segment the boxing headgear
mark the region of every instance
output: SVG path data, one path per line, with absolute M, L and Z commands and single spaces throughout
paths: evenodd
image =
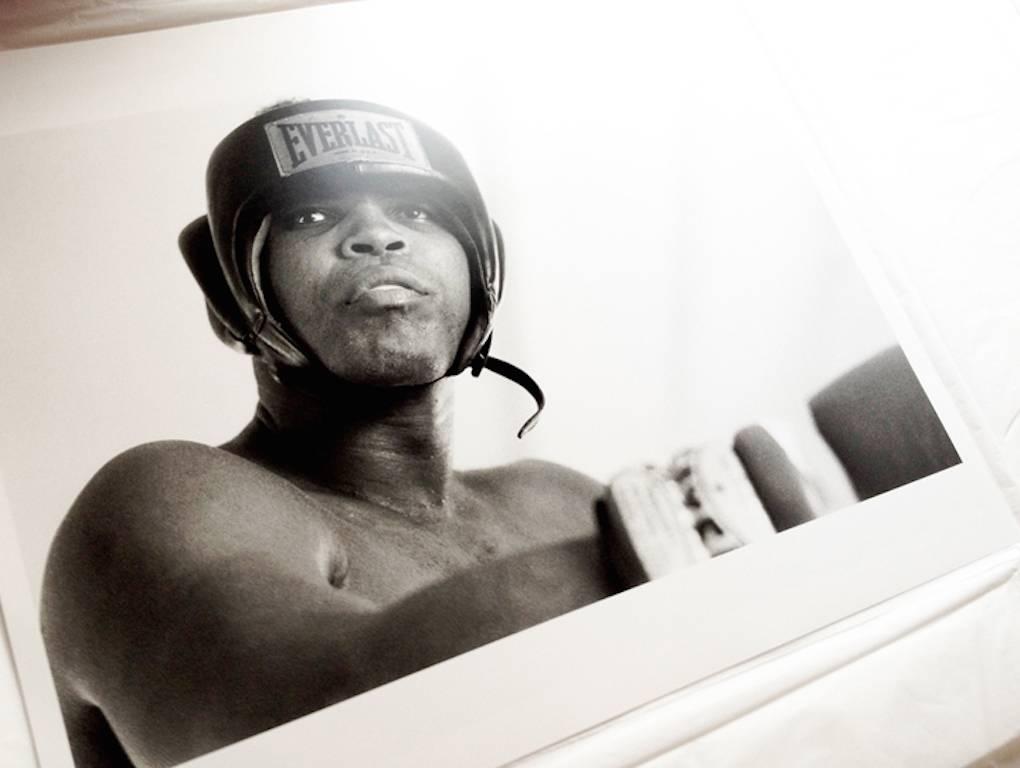
M 541 411 L 545 401 L 537 384 L 520 369 L 488 355 L 495 311 L 502 293 L 504 269 L 503 245 L 499 229 L 489 216 L 479 190 L 462 156 L 448 140 L 424 124 L 389 107 L 353 100 L 317 100 L 292 103 L 269 110 L 235 128 L 213 151 L 206 174 L 208 213 L 185 228 L 179 242 L 186 261 L 203 290 L 214 331 L 226 344 L 266 359 L 271 366 L 325 372 L 323 366 L 273 310 L 260 264 L 274 204 L 315 189 L 335 191 L 369 185 L 410 183 L 442 211 L 444 222 L 462 245 L 469 261 L 472 285 L 471 316 L 448 375 L 455 375 L 470 367 L 476 377 L 485 366 L 523 385 L 535 398 Z M 533 426 L 537 412 L 519 434 Z

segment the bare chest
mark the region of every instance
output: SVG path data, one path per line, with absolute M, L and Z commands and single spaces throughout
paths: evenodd
M 570 527 L 546 523 L 530 509 L 520 509 L 493 499 L 473 498 L 461 504 L 456 514 L 440 520 L 415 521 L 389 510 L 327 493 L 308 493 L 322 522 L 323 536 L 328 545 L 342 550 L 346 568 L 341 588 L 379 604 L 389 604 L 417 590 L 466 570 L 503 558 L 511 557 L 541 546 L 570 538 Z

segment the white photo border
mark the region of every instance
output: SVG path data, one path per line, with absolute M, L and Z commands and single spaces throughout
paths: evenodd
M 636 589 L 458 657 L 189 763 L 198 766 L 275 766 L 297 762 L 309 767 L 335 765 L 338 755 L 356 765 L 500 765 L 544 747 L 993 552 L 1017 539 L 1016 523 L 949 392 L 935 374 L 935 365 L 878 261 L 862 239 L 853 237 L 854 224 L 843 216 L 839 224 L 962 459 L 962 464 L 703 566 Z M 42 768 L 69 768 L 71 764 L 60 716 L 7 498 L 0 499 L 0 596 Z M 124 82 L 103 85 L 109 101 L 93 100 L 73 75 L 72 87 L 55 85 L 58 71 L 83 51 L 135 51 L 144 35 L 72 46 L 4 55 L 41 88 L 70 95 L 61 116 L 41 99 L 31 108 L 13 111 L 6 134 L 57 126 L 74 114 L 74 123 L 104 118 L 124 108 L 115 99 Z M 269 17 L 208 24 L 194 31 L 200 49 L 233 32 L 251 34 L 268 29 Z M 316 19 L 367 13 L 356 7 L 322 8 L 278 15 L 285 22 L 305 13 Z M 186 104 L 194 94 L 163 92 L 164 103 Z M 148 33 L 184 41 L 188 30 Z M 111 77 L 113 73 L 93 64 L 92 77 Z M 199 68 L 201 61 L 188 61 L 181 66 Z

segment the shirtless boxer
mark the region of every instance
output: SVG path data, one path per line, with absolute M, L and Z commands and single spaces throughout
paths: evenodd
M 209 213 L 182 233 L 184 255 L 206 295 L 211 321 L 222 339 L 253 354 L 259 397 L 255 418 L 237 437 L 219 448 L 184 442 L 159 442 L 132 449 L 104 466 L 76 500 L 51 547 L 44 584 L 43 629 L 77 766 L 168 766 L 249 736 L 586 604 L 615 591 L 598 543 L 593 507 L 603 488 L 589 478 L 555 465 L 534 461 L 462 473 L 450 465 L 452 375 L 488 366 L 538 392 L 521 371 L 488 357 L 492 319 L 503 280 L 500 238 L 464 161 L 448 141 L 414 119 L 375 104 L 317 100 L 275 108 L 238 127 L 215 149 L 208 170 Z

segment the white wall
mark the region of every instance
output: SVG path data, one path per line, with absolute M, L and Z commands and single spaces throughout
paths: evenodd
M 633 461 L 665 460 L 673 450 L 763 418 L 798 413 L 809 393 L 893 339 L 804 171 L 785 124 L 784 103 L 739 15 L 707 4 L 685 4 L 669 17 L 590 8 L 583 19 L 538 5 L 458 10 L 457 25 L 443 23 L 443 7 L 376 3 L 348 5 L 33 51 L 0 54 L 0 112 L 5 119 L 0 158 L 6 193 L 0 201 L 0 228 L 5 238 L 0 350 L 4 363 L 0 462 L 31 579 L 36 589 L 49 538 L 77 491 L 106 459 L 135 443 L 171 437 L 219 443 L 233 435 L 251 415 L 255 396 L 246 359 L 220 346 L 207 328 L 200 296 L 175 248 L 176 234 L 203 206 L 202 173 L 210 149 L 223 134 L 258 108 L 283 97 L 336 95 L 379 100 L 429 120 L 459 145 L 474 169 L 509 242 L 508 286 L 497 324 L 494 353 L 524 367 L 545 387 L 551 404 L 538 428 L 521 443 L 513 435 L 532 407 L 525 393 L 492 374 L 459 382 L 456 456 L 462 466 L 486 465 L 528 455 L 554 459 L 602 478 Z

